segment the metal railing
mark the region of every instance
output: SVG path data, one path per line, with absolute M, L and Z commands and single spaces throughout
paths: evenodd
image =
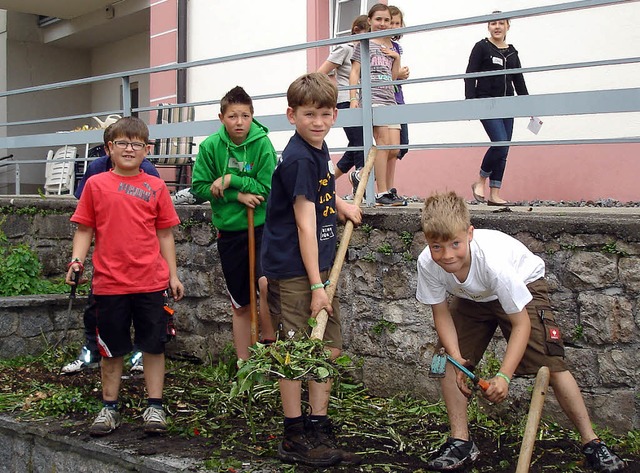
M 403 123 L 430 123 L 504 117 L 552 116 L 636 112 L 640 111 L 640 87 L 499 98 L 420 103 L 372 108 L 368 40 L 389 35 L 381 31 L 255 51 L 195 61 L 127 71 L 1 92 L 0 99 L 20 95 L 87 85 L 114 79 L 121 80 L 123 108 L 68 116 L 0 123 L 0 127 L 6 127 L 8 136 L 0 136 L 0 148 L 18 155 L 21 148 L 54 147 L 82 143 L 101 143 L 103 130 L 76 131 L 72 133 L 39 133 L 11 136 L 11 128 L 17 126 L 31 126 L 55 122 L 66 123 L 99 115 L 120 114 L 127 117 L 135 112 L 141 113 L 157 111 L 160 107 L 130 107 L 129 86 L 132 77 L 194 68 L 288 53 L 360 40 L 362 54 L 361 83 L 362 108 L 341 110 L 335 126 L 364 126 L 364 150 L 373 145 L 373 126 Z M 432 23 L 398 29 L 393 32 L 404 35 L 428 32 L 482 23 L 501 18 L 523 18 L 633 2 L 638 0 L 586 0 Z M 220 125 L 218 120 L 196 120 L 188 122 L 149 125 L 151 139 L 207 136 Z M 512 72 L 532 73 L 613 66 L 640 63 L 639 56 L 604 60 L 557 64 L 508 70 Z M 622 138 L 519 141 L 492 143 L 516 146 L 523 145 L 629 143 L 640 143 L 640 136 L 630 136 Z M 504 74 L 498 71 L 469 74 L 451 74 L 392 81 L 391 84 L 412 85 Z M 13 160 L 0 161 L 0 171 L 10 166 L 14 167 L 15 194 L 21 194 L 20 174 L 22 166 L 36 165 L 43 166 L 46 160 Z M 488 146 L 488 141 L 456 143 L 418 142 L 413 141 L 406 148 L 411 149 L 473 147 Z M 273 132 L 293 130 L 284 113 L 256 117 Z M 197 107 L 218 104 L 219 99 L 163 106 L 165 108 L 189 106 Z M 254 101 L 282 98 L 287 95 L 283 92 L 253 96 Z M 367 204 L 374 204 L 373 175 L 368 183 Z M 348 148 L 332 148 L 331 152 L 341 152 Z M 389 150 L 398 146 L 380 147 Z M 194 157 L 190 154 L 178 157 Z M 86 156 L 79 161 L 88 161 Z

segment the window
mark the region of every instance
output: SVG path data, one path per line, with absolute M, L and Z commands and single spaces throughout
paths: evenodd
M 367 14 L 369 9 L 379 1 L 375 0 L 334 0 L 331 4 L 332 8 L 331 15 L 333 19 L 332 32 L 332 37 L 346 36 L 351 34 L 351 27 L 354 19 L 361 14 Z

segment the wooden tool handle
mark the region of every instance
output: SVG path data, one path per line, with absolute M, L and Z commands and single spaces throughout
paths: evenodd
M 254 216 L 254 209 L 250 207 L 247 207 L 248 239 L 249 263 L 249 280 L 250 296 L 250 327 L 251 345 L 255 345 L 258 340 L 258 318 L 256 292 L 255 265 L 255 239 Z
M 539 370 L 536 378 L 526 425 L 516 470 L 516 473 L 527 473 L 529 470 L 530 462 L 544 403 L 549 384 L 550 374 L 548 367 L 542 366 Z
M 345 259 L 349 244 L 354 228 L 353 222 L 347 220 L 331 271 L 329 277 L 330 283 L 326 288 L 328 298 L 331 303 L 335 294 L 338 280 Z M 374 163 L 376 154 L 376 147 L 372 146 L 369 152 L 364 166 L 361 172 L 359 185 L 354 196 L 353 204 L 359 206 L 364 195 L 368 178 Z M 317 325 L 312 329 L 311 338 L 323 339 L 328 319 L 328 312 L 323 308 L 316 316 Z

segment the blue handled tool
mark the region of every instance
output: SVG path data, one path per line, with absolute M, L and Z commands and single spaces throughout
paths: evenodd
M 489 388 L 489 383 L 485 380 L 477 376 L 467 368 L 460 363 L 445 352 L 444 348 L 442 348 L 433 356 L 429 376 L 432 377 L 441 378 L 445 376 L 446 364 L 447 360 L 449 362 L 471 379 L 474 385 L 478 386 L 485 391 Z

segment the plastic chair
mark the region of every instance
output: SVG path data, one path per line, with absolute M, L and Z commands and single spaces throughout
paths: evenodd
M 53 150 L 49 150 L 47 157 L 47 161 L 45 171 L 45 184 L 44 186 L 45 194 L 55 194 L 60 195 L 69 193 L 73 193 L 74 181 L 74 160 L 76 157 L 77 147 L 67 145 L 62 148 L 59 148 L 54 155 Z
M 175 181 L 165 181 L 169 184 L 175 184 L 178 186 L 184 186 L 188 184 L 189 177 L 189 171 L 193 164 L 193 158 L 189 156 L 179 156 L 190 154 L 194 145 L 193 141 L 193 137 L 170 137 L 172 138 L 155 139 L 154 154 L 158 157 L 153 160 L 155 165 L 162 167 L 175 167 L 176 173 Z M 193 121 L 195 116 L 195 111 L 193 106 L 181 106 L 183 107 L 165 108 L 158 109 L 157 124 L 164 124 Z M 170 104 L 160 104 L 160 106 L 166 106 Z

